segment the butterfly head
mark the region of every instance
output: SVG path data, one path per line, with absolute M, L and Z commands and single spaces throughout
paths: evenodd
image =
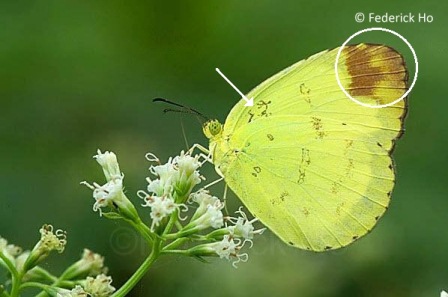
M 210 139 L 216 138 L 218 136 L 222 133 L 222 124 L 217 120 L 207 120 L 203 125 L 203 131 L 206 137 Z

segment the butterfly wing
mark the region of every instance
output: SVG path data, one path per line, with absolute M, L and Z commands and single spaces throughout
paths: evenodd
M 348 99 L 336 83 L 334 72 L 334 63 L 338 49 L 317 54 L 290 67 L 269 79 L 248 94 L 249 98 L 254 97 L 254 107 L 248 108 L 241 101 L 234 107 L 225 122 L 223 140 L 229 149 L 216 149 L 215 160 L 219 160 L 219 164 L 215 164 L 223 174 L 227 183 L 248 208 L 250 212 L 287 243 L 297 247 L 317 251 L 342 247 L 352 242 L 372 229 L 387 207 L 394 184 L 394 169 L 390 155 L 396 138 L 401 134 L 407 102 L 402 101 L 390 107 L 373 109 L 361 106 Z M 361 44 L 345 48 L 342 52 L 338 67 L 342 84 L 351 95 L 369 104 L 392 102 L 406 92 L 407 73 L 401 56 L 390 47 Z

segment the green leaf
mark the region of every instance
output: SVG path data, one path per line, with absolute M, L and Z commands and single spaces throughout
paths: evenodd
M 123 219 L 123 217 L 121 215 L 114 212 L 106 212 L 108 213 L 103 213 L 103 216 L 109 219 Z

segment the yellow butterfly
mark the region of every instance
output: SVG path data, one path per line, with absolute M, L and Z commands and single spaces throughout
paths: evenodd
M 391 157 L 395 141 L 403 132 L 403 123 L 407 107 L 405 99 L 387 108 L 368 108 L 352 102 L 341 90 L 335 78 L 334 65 L 339 48 L 319 53 L 297 63 L 268 79 L 250 92 L 246 98 L 254 98 L 254 107 L 246 107 L 243 99 L 234 106 L 223 125 L 216 120 L 207 121 L 202 128 L 210 141 L 209 151 L 216 169 L 252 214 L 285 242 L 292 246 L 313 251 L 323 251 L 346 246 L 370 231 L 388 207 L 395 179 L 393 161 Z M 389 103 L 402 96 L 407 90 L 407 72 L 402 56 L 392 48 L 383 45 L 359 44 L 344 47 L 338 62 L 338 71 L 341 83 L 351 96 L 361 101 L 372 105 Z

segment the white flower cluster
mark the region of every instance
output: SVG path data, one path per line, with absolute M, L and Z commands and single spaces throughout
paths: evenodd
M 237 263 L 248 261 L 248 253 L 240 253 L 246 242 L 250 243 L 250 247 L 252 247 L 254 235 L 260 234 L 264 232 L 265 228 L 256 230 L 252 224 L 258 219 L 249 220 L 244 212 L 240 209 L 236 212 L 240 217 L 224 217 L 222 211 L 224 204 L 216 197 L 210 195 L 208 191 L 202 189 L 190 195 L 190 201 L 199 204 L 189 224 L 183 228 L 183 232 L 188 233 L 197 232 L 209 228 L 217 229 L 207 235 L 207 238 L 214 239 L 223 238 L 219 241 L 205 244 L 192 249 L 194 255 L 216 255 L 229 261 L 232 257 L 237 259 L 232 264 L 235 268 Z
M 107 276 L 103 274 L 99 274 L 101 275 L 96 276 L 96 278 L 91 277 L 87 277 L 87 278 L 84 285 L 84 290 L 90 294 L 91 296 L 98 297 L 106 297 L 112 295 L 112 294 L 115 290 L 115 288 L 111 285 L 112 279 L 110 276 Z
M 201 165 L 198 156 L 192 157 L 182 151 L 180 155 L 169 159 L 167 163 L 161 165 L 158 158 L 154 155 L 150 153 L 145 156 L 149 161 L 159 163 L 159 165 L 151 166 L 149 171 L 158 178 L 151 180 L 148 176 L 147 181 L 148 181 L 147 192 L 142 190 L 138 191 L 137 195 L 145 201 L 142 206 L 151 208 L 151 217 L 152 221 L 151 230 L 158 226 L 162 220 L 170 215 L 176 210 L 183 206 L 185 208 L 184 202 L 189 196 L 194 186 L 200 183 L 202 178 L 197 170 Z
M 66 232 L 60 229 L 54 230 L 53 226 L 45 223 L 39 231 L 41 235 L 40 239 L 31 251 L 28 256 L 18 259 L 20 264 L 24 270 L 31 272 L 30 270 L 37 265 L 47 257 L 52 251 L 56 251 L 59 253 L 63 252 L 67 243 L 67 239 Z
M 257 219 L 249 220 L 243 211 L 241 206 L 240 208 L 236 213 L 241 216 L 237 217 L 228 217 L 227 220 L 235 225 L 225 227 L 229 234 L 223 237 L 222 241 L 210 244 L 209 248 L 210 248 L 221 258 L 225 258 L 230 261 L 230 257 L 234 257 L 238 259 L 231 264 L 236 268 L 236 264 L 240 262 L 246 262 L 248 259 L 248 253 L 238 253 L 244 246 L 247 241 L 250 245 L 249 248 L 253 247 L 253 241 L 254 235 L 260 235 L 267 229 L 265 228 L 255 230 L 253 223 L 257 221 Z
M 224 216 L 223 211 L 225 204 L 218 198 L 211 195 L 205 188 L 217 182 L 216 181 L 193 193 L 192 192 L 195 186 L 201 183 L 205 178 L 200 175 L 199 170 L 203 163 L 199 159 L 201 155 L 192 156 L 189 152 L 182 151 L 178 156 L 171 158 L 163 165 L 154 154 L 148 153 L 145 158 L 150 162 L 157 163 L 149 168 L 150 173 L 156 178 L 147 178 L 148 185 L 145 190 L 141 190 L 136 193 L 143 200 L 142 207 L 150 207 L 151 226 L 148 230 L 149 233 L 157 233 L 165 240 L 173 240 L 172 251 L 177 253 L 177 239 L 189 237 L 193 241 L 199 239 L 201 243 L 186 250 L 186 254 L 199 257 L 206 256 L 218 256 L 229 260 L 234 259 L 233 265 L 241 261 L 247 261 L 247 253 L 239 253 L 247 242 L 252 247 L 254 235 L 262 233 L 265 229 L 255 230 L 253 224 L 257 219 L 249 220 L 244 212 L 240 208 L 237 212 L 237 217 Z M 107 217 L 116 218 L 117 214 L 138 224 L 142 222 L 132 204 L 123 193 L 123 175 L 119 168 L 116 155 L 111 152 L 100 153 L 94 157 L 102 167 L 107 183 L 103 185 L 83 183 L 93 190 L 93 195 L 95 199 L 94 210 L 99 210 L 101 215 L 101 208 L 109 206 L 114 213 L 107 213 Z M 180 212 L 187 212 L 189 207 L 194 208 L 194 213 L 185 224 L 180 223 L 188 218 L 180 218 Z M 207 161 L 209 158 L 202 155 Z M 164 252 L 170 252 L 169 248 Z M 177 228 L 177 232 L 172 231 Z
M 16 271 L 25 273 L 22 278 L 25 280 L 33 277 L 35 271 L 33 268 L 49 255 L 51 251 L 55 250 L 62 254 L 67 242 L 65 232 L 61 230 L 54 230 L 53 226 L 45 224 L 39 231 L 42 236 L 31 251 L 24 251 L 19 247 L 8 243 L 6 239 L 0 237 L 0 265 L 7 267 L 13 265 Z
M 153 180 L 147 178 L 148 183 L 147 191 L 138 191 L 138 196 L 144 200 L 143 206 L 151 208 L 152 230 L 165 218 L 181 207 L 185 210 L 189 210 L 185 203 L 188 199 L 189 204 L 197 204 L 197 208 L 187 224 L 180 229 L 176 236 L 184 237 L 197 234 L 204 230 L 212 228 L 217 229 L 206 236 L 210 241 L 220 240 L 192 248 L 193 254 L 198 255 L 215 255 L 228 260 L 232 257 L 237 259 L 233 263 L 234 267 L 239 261 L 247 261 L 249 255 L 239 252 L 247 241 L 252 248 L 252 240 L 255 234 L 261 234 L 265 229 L 255 230 L 253 224 L 256 220 L 249 220 L 246 215 L 241 209 L 237 211 L 238 217 L 225 217 L 223 213 L 224 203 L 218 198 L 211 195 L 205 188 L 191 194 L 192 189 L 203 180 L 198 170 L 202 165 L 198 156 L 193 157 L 183 152 L 178 156 L 169 159 L 166 164 L 161 164 L 158 158 L 152 154 L 147 154 L 147 160 L 160 164 L 150 167 L 150 172 L 158 178 Z
M 0 253 L 8 260 L 12 263 L 15 263 L 20 256 L 21 252 L 22 254 L 22 250 L 21 248 L 17 246 L 12 244 L 8 244 L 8 241 L 0 236 Z M 6 266 L 6 264 L 0 257 L 0 265 Z

